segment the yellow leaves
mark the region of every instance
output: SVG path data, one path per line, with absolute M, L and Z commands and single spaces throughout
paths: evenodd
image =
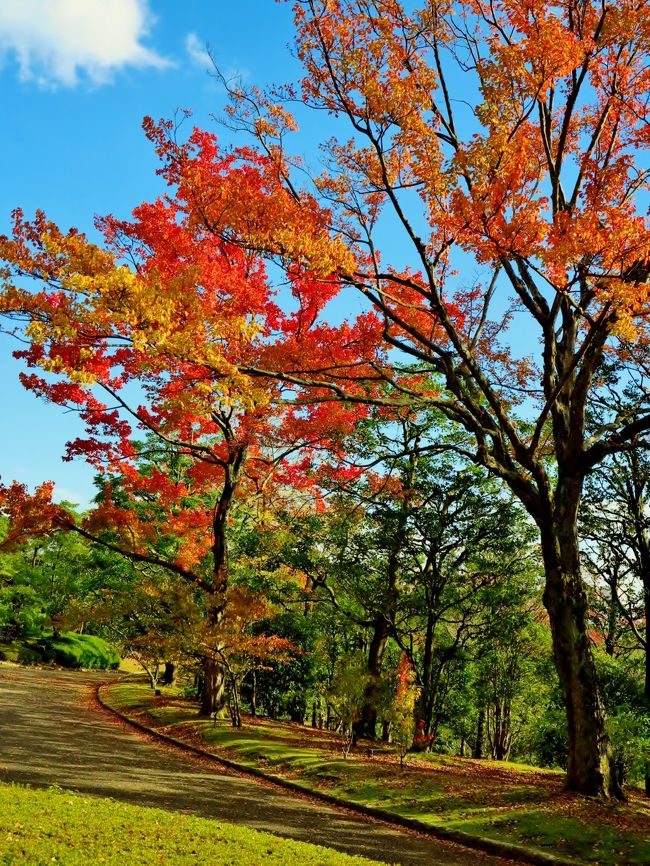
M 37 319 L 32 321 L 28 324 L 25 332 L 27 337 L 37 343 L 42 343 L 46 337 L 47 331 L 43 322 Z
M 56 355 L 52 357 L 47 357 L 42 360 L 39 365 L 44 371 L 54 373 L 64 373 L 69 381 L 80 385 L 87 386 L 94 384 L 97 380 L 97 375 L 93 372 L 86 370 L 81 366 L 76 368 L 69 366 L 61 355 Z M 93 354 L 89 351 L 80 361 L 89 359 Z
M 256 114 L 253 121 L 253 127 L 256 134 L 259 138 L 281 137 L 284 133 L 298 131 L 298 125 L 293 115 L 282 105 L 271 102 L 263 96 L 260 91 L 254 90 L 259 102 L 258 108 L 264 108 L 264 115 Z
M 326 278 L 335 273 L 352 274 L 355 269 L 355 258 L 342 238 L 324 233 L 312 234 L 300 231 L 301 214 L 296 212 L 291 220 L 282 221 L 268 233 L 267 244 L 291 264 L 301 266 L 308 270 L 314 278 Z

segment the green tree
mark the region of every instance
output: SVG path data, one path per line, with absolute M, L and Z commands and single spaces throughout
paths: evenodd
M 650 733 L 650 641 L 648 637 L 648 623 L 650 619 L 650 459 L 645 451 L 633 450 L 611 458 L 588 479 L 584 506 L 581 515 L 581 534 L 592 587 L 592 618 L 603 638 L 606 653 L 613 658 L 625 653 L 628 658 L 638 653 L 642 657 L 645 722 L 639 725 Z M 650 797 L 650 760 L 645 771 L 645 793 Z M 640 735 L 636 739 L 637 745 L 643 739 Z

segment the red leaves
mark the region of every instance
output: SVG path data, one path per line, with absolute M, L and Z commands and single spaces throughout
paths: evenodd
M 25 485 L 14 481 L 8 488 L 0 483 L 0 513 L 9 519 L 9 531 L 1 546 L 8 547 L 21 543 L 31 537 L 40 537 L 48 534 L 69 524 L 71 519 L 67 512 L 59 506 L 52 502 L 53 482 L 46 482 L 37 488 L 33 494 L 29 494 Z

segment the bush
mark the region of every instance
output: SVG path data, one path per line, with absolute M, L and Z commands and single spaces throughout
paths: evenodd
M 68 633 L 57 637 L 51 636 L 45 638 L 39 642 L 39 648 L 45 660 L 54 662 L 64 667 L 71 668 L 115 669 L 119 666 L 120 658 L 114 647 L 101 638 L 93 635 L 87 635 Z
M 15 656 L 15 661 L 19 664 L 28 666 L 41 664 L 43 660 L 42 654 L 36 649 L 28 645 L 22 644 L 18 644 Z

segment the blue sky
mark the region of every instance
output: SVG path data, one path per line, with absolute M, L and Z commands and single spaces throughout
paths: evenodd
M 296 80 L 302 71 L 291 52 L 291 2 L 268 0 L 39 0 L 0 0 L 0 82 L 5 105 L 6 133 L 0 139 L 0 157 L 3 173 L 0 200 L 0 234 L 9 231 L 11 209 L 20 206 L 28 217 L 39 207 L 64 230 L 73 225 L 93 236 L 93 217 L 111 213 L 124 218 L 141 202 L 154 199 L 164 187 L 156 174 L 157 160 L 140 127 L 144 116 L 171 118 L 177 109 L 191 109 L 196 125 L 213 129 L 224 139 L 229 135 L 211 117 L 222 112 L 226 95 L 211 71 L 207 47 L 226 76 L 239 74 L 246 83 L 259 85 Z M 19 362 L 10 356 L 16 342 L 0 333 L 0 371 L 4 411 L 0 415 L 0 479 L 6 484 L 16 479 L 32 487 L 45 480 L 56 481 L 55 497 L 87 504 L 94 494 L 92 470 L 82 462 L 62 463 L 66 442 L 84 433 L 76 416 L 41 402 L 18 383 Z M 320 113 L 306 119 L 299 146 L 311 149 L 305 154 L 313 165 L 317 152 L 312 146 L 331 132 L 323 129 L 324 115 Z M 382 227 L 382 247 L 400 267 L 404 253 L 389 219 Z M 330 313 L 340 319 L 351 312 L 349 297 Z M 474 262 L 464 271 L 465 289 L 478 276 Z M 528 353 L 531 334 L 520 332 L 515 337 Z M 458 83 L 467 93 L 467 80 Z
M 208 73 L 207 45 L 225 73 L 239 72 L 248 82 L 261 84 L 293 78 L 298 68 L 287 47 L 291 36 L 290 4 L 268 0 L 91 0 L 2 0 L 0 7 L 0 81 L 4 103 L 5 133 L 0 139 L 0 161 L 3 171 L 0 204 L 0 234 L 9 230 L 11 209 L 20 205 L 28 216 L 40 207 L 64 229 L 73 225 L 91 233 L 94 213 L 127 216 L 137 203 L 155 197 L 162 187 L 155 173 L 156 159 L 140 128 L 143 116 L 170 117 L 177 108 L 190 108 L 198 126 L 214 125 L 209 115 L 219 114 L 225 100 L 218 84 Z M 56 480 L 58 497 L 86 502 L 92 495 L 92 471 L 81 462 L 64 464 L 61 460 L 66 441 L 81 432 L 76 417 L 44 403 L 22 389 L 16 377 L 21 366 L 11 356 L 13 342 L 0 334 L 0 371 L 3 397 L 0 424 L 0 477 L 4 483 L 17 479 L 32 486 L 46 479 Z

